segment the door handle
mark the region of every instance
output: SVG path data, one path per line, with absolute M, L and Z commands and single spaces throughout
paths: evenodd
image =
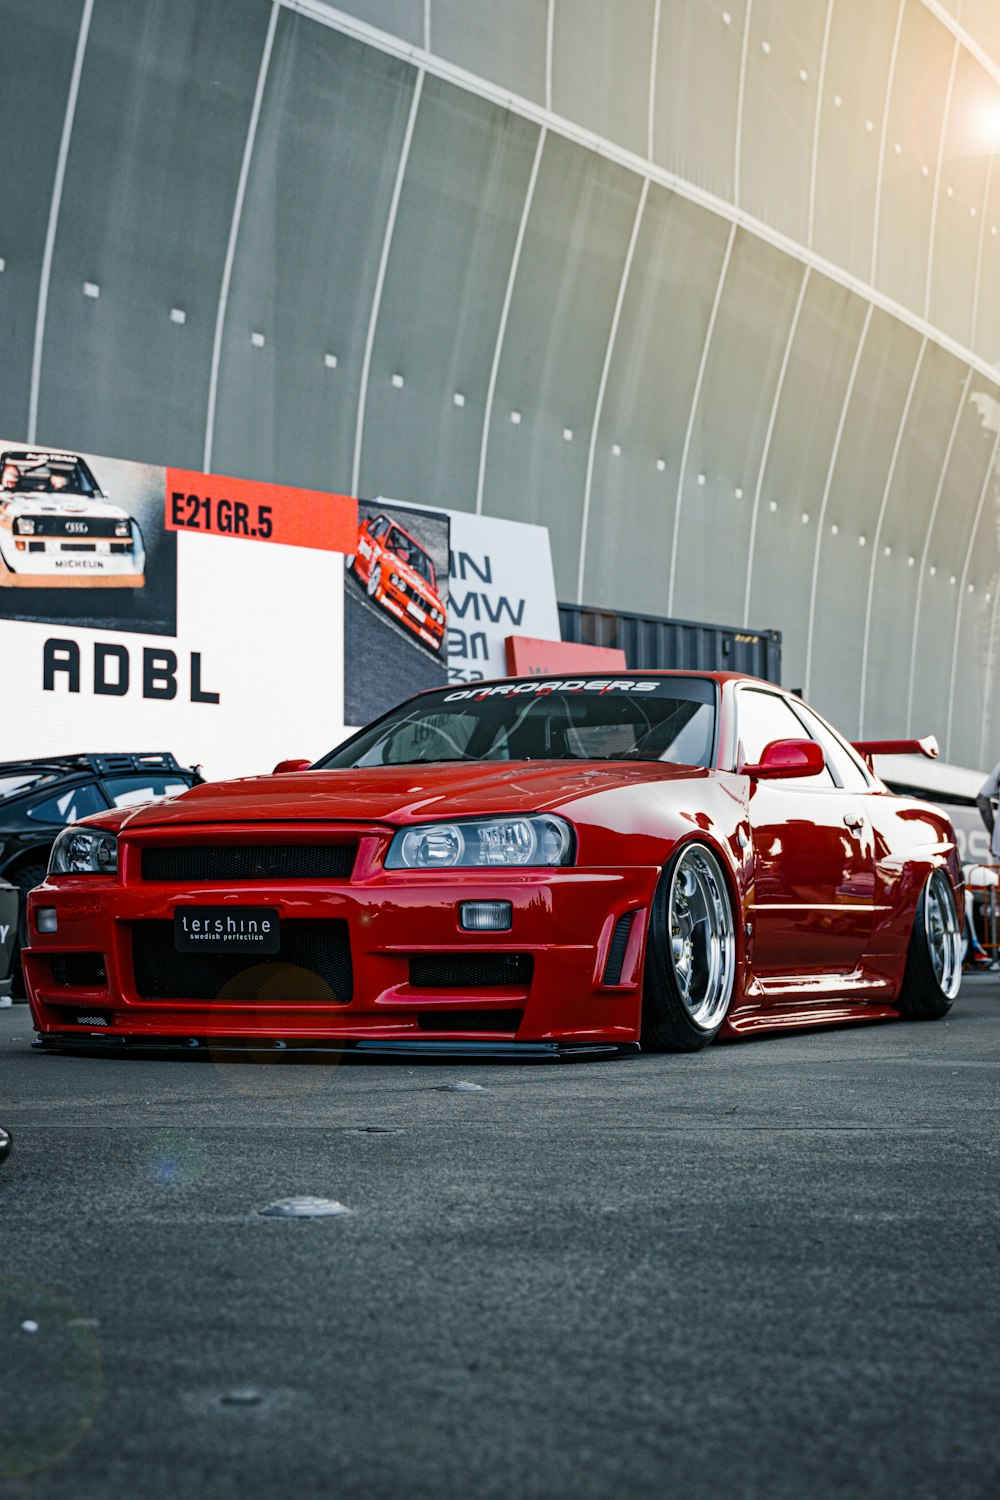
M 843 820 L 848 829 L 853 832 L 858 832 L 863 828 L 865 820 L 863 814 L 855 813 L 846 813 Z

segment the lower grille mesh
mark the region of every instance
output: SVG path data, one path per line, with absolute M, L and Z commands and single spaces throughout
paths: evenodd
M 533 959 L 531 955 L 512 953 L 470 953 L 466 954 L 438 954 L 414 956 L 410 961 L 410 985 L 419 988 L 484 988 L 506 986 L 527 987 L 531 982 L 533 971 Z
M 144 999 L 251 1001 L 286 1003 L 347 1003 L 353 996 L 353 976 L 347 923 L 340 920 L 301 920 L 282 923 L 280 952 L 270 956 L 183 954 L 175 952 L 173 924 L 166 921 L 137 922 L 132 925 L 133 970 L 137 994 Z

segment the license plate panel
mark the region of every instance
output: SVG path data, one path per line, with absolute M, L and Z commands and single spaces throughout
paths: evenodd
M 241 906 L 189 906 L 174 910 L 174 943 L 176 952 L 215 955 L 274 955 L 280 951 L 280 913 L 277 908 Z

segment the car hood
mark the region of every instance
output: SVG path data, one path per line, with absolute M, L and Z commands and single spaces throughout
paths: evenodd
M 475 764 L 455 763 L 291 773 L 200 785 L 180 796 L 137 807 L 112 824 L 125 833 L 155 827 L 249 821 L 341 821 L 401 824 L 451 818 L 562 809 L 601 793 L 644 784 L 707 778 L 711 773 L 697 768 L 653 762 L 556 762 Z M 87 820 L 107 827 L 112 820 L 107 813 Z
M 46 495 L 42 492 L 30 493 L 8 492 L 1 500 L 11 517 L 28 516 L 48 516 L 67 517 L 82 516 L 93 519 L 128 519 L 128 513 L 120 507 L 106 502 L 74 496 L 60 497 Z

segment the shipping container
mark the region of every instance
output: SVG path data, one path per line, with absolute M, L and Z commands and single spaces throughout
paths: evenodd
M 781 631 L 753 631 L 735 627 L 686 621 L 559 603 L 561 640 L 624 650 L 629 669 L 683 669 L 739 671 L 781 685 Z

